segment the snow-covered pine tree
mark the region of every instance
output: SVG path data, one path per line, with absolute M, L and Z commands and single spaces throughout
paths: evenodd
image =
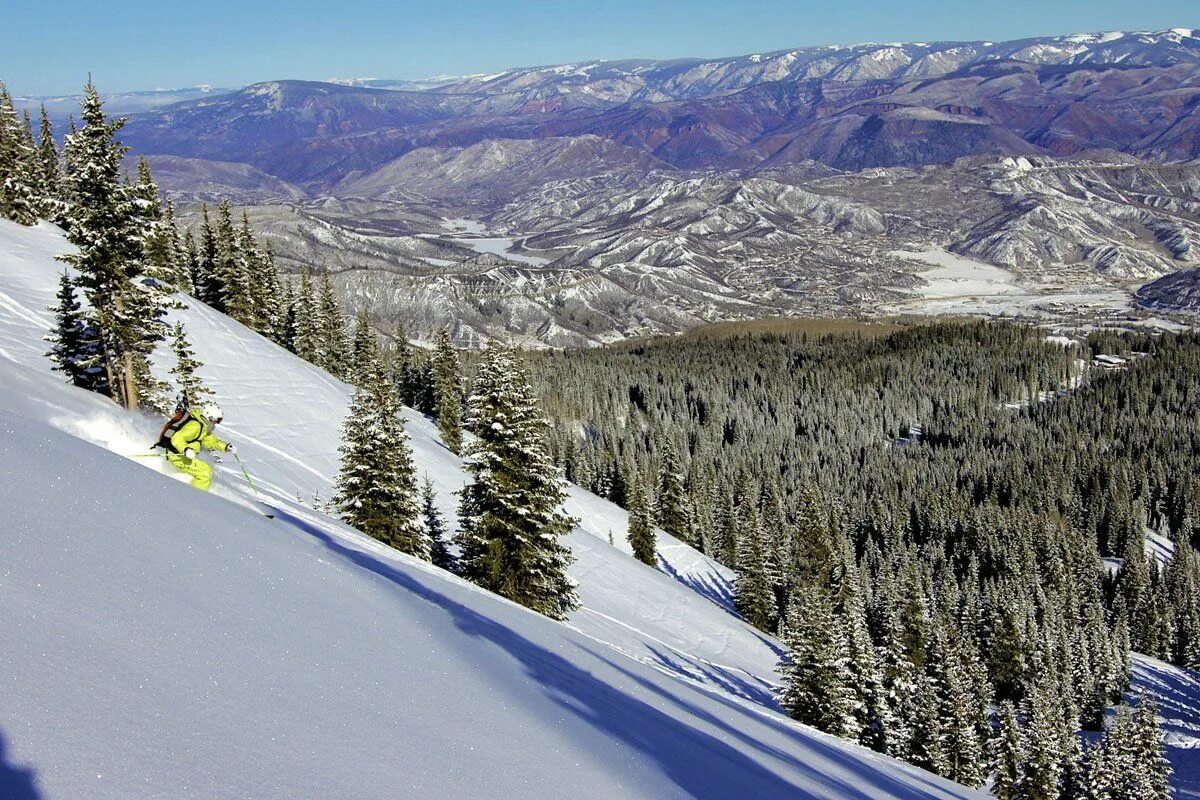
M 435 415 L 437 408 L 437 400 L 435 388 L 435 377 L 431 358 L 423 349 L 413 349 L 414 363 L 415 385 L 417 394 L 415 407 L 427 416 Z
M 191 230 L 185 230 L 182 239 L 180 251 L 179 272 L 178 276 L 179 280 L 178 288 L 182 291 L 197 297 L 198 291 L 196 280 L 200 273 L 199 256 L 195 241 L 194 235 Z M 168 209 L 173 214 L 173 207 L 168 201 Z
M 16 113 L 11 97 L 4 85 L 0 82 L 0 216 L 22 225 L 33 225 L 37 220 L 40 203 L 37 195 L 36 164 L 36 155 L 27 126 Z
M 398 322 L 394 333 L 391 369 L 392 379 L 402 403 L 413 408 L 417 407 L 418 394 L 417 373 L 414 367 L 414 361 L 412 347 L 407 338 L 407 332 L 402 322 Z
M 853 686 L 848 685 L 851 679 L 844 640 L 826 590 L 819 586 L 802 585 L 793 592 L 783 631 L 786 653 L 778 666 L 783 678 L 780 703 L 792 718 L 831 734 L 853 740 L 859 735 Z
M 293 299 L 290 284 L 281 279 L 276 263 L 274 249 L 270 243 L 262 248 L 263 256 L 261 282 L 268 288 L 263 292 L 267 302 L 265 323 L 267 327 L 267 335 L 278 344 L 284 346 L 286 334 L 286 322 Z
M 998 715 L 999 721 L 991 746 L 991 768 L 993 776 L 992 792 L 998 800 L 1020 800 L 1018 789 L 1021 783 L 1021 738 L 1015 708 L 1012 703 L 1007 701 L 1002 704 Z
M 58 303 L 54 308 L 56 325 L 47 340 L 53 344 L 48 356 L 55 362 L 54 370 L 64 373 L 73 385 L 103 394 L 109 394 L 106 376 L 102 364 L 102 354 L 96 331 L 90 326 L 77 298 L 75 285 L 69 274 L 64 272 L 61 277 L 57 295 Z
M 884 695 L 883 683 L 877 654 L 868 629 L 863 582 L 856 563 L 852 542 L 847 537 L 839 534 L 834 568 L 830 577 L 830 590 L 834 613 L 842 629 L 847 655 L 847 667 L 851 676 L 849 684 L 855 695 L 855 707 L 861 743 L 882 752 L 886 750 L 887 730 L 893 723 Z
M 1172 662 L 1189 669 L 1200 669 L 1200 555 L 1191 544 L 1190 520 L 1172 536 L 1174 545 L 1172 556 L 1164 568 L 1163 579 L 1170 609 Z
M 319 292 L 317 312 L 315 318 L 318 336 L 321 341 L 320 359 L 317 364 L 336 377 L 349 380 L 349 348 L 345 316 L 333 291 L 328 270 L 322 272 Z
M 302 270 L 294 304 L 294 332 L 291 336 L 294 352 L 302 358 L 321 367 L 325 361 L 325 342 L 322 337 L 323 326 L 320 320 L 320 311 L 310 276 L 307 270 Z
M 241 234 L 241 246 L 243 253 L 250 253 L 248 265 L 255 308 L 255 330 L 278 343 L 283 317 L 283 306 L 281 300 L 281 288 L 272 246 L 260 246 L 254 237 L 249 224 L 248 215 L 243 210 L 243 222 Z
M 148 162 L 143 157 L 138 160 L 136 180 L 133 189 L 143 226 L 143 253 L 145 276 L 175 287 L 178 283 L 175 238 L 177 232 L 165 222 L 159 190 L 153 178 Z
M 547 425 L 525 376 L 508 351 L 492 344 L 483 354 L 469 403 L 476 440 L 467 447 L 465 467 L 472 480 L 461 490 L 459 542 L 461 573 L 470 580 L 498 594 L 557 620 L 579 606 L 573 582 L 566 571 L 572 557 L 559 538 L 571 530 L 574 521 L 560 511 L 565 492 L 549 454 L 546 439 Z
M 242 283 L 240 303 L 243 308 L 243 323 L 257 332 L 266 335 L 268 320 L 267 310 L 269 289 L 264 282 L 264 253 L 258 246 L 249 223 L 248 214 L 243 208 L 240 226 L 236 233 L 236 250 L 238 261 L 238 274 Z
M 949 772 L 949 759 L 946 749 L 946 734 L 943 723 L 941 702 L 936 681 L 928 675 L 917 673 L 911 726 L 912 732 L 910 751 L 906 760 L 915 765 L 943 776 Z
M 434 389 L 436 400 L 436 409 L 435 414 L 439 431 L 445 444 L 450 451 L 456 454 L 460 453 L 462 444 L 462 382 L 458 352 L 452 342 L 448 326 L 443 326 L 439 331 L 431 361 L 434 375 Z
M 1039 678 L 1026 700 L 1024 710 L 1026 725 L 1023 731 L 1021 760 L 1023 767 L 1019 795 L 1024 800 L 1059 800 L 1060 785 L 1063 775 L 1063 757 L 1060 732 L 1062 721 L 1061 699 L 1057 692 L 1057 681 L 1050 670 L 1044 667 L 1039 672 Z
M 633 550 L 634 557 L 643 563 L 653 567 L 657 567 L 656 539 L 653 523 L 651 507 L 646 484 L 636 475 L 630 488 L 631 494 L 629 506 L 627 538 Z
M 343 520 L 374 538 L 403 552 L 428 560 L 430 556 L 428 542 L 421 523 L 414 464 L 402 417 L 390 387 L 379 380 L 356 389 L 348 417 L 343 425 L 340 468 L 334 503 Z
M 174 380 L 175 386 L 187 405 L 196 406 L 212 395 L 212 391 L 205 386 L 196 372 L 203 364 L 196 358 L 182 322 L 176 322 L 172 329 L 171 346 L 175 359 L 175 363 L 170 372 Z
M 944 671 L 943 726 L 946 735 L 947 777 L 959 783 L 973 787 L 980 785 L 985 778 L 985 760 L 984 747 L 980 732 L 987 720 L 981 720 L 981 705 L 976 698 L 970 677 L 962 656 L 958 652 L 960 645 L 956 643 L 949 646 L 948 659 Z
M 678 453 L 671 441 L 664 441 L 662 445 L 658 484 L 655 496 L 655 523 L 665 532 L 686 543 L 695 545 L 690 528 L 686 496 L 684 490 L 681 465 Z
M 162 223 L 165 231 L 166 244 L 169 251 L 168 261 L 172 266 L 172 283 L 179 291 L 190 292 L 193 288 L 191 276 L 192 267 L 189 254 L 181 237 L 173 200 L 168 198 L 164 206 Z
M 295 352 L 297 316 L 297 295 L 295 283 L 292 279 L 280 279 L 277 303 L 277 319 L 274 340 L 277 344 L 291 352 Z
M 759 520 L 756 504 L 748 498 L 739 511 L 739 526 L 737 575 L 734 588 L 735 607 L 743 619 L 761 630 L 772 632 L 777 624 L 775 598 L 765 568 L 765 535 Z
M 43 103 L 40 109 L 39 139 L 36 156 L 36 173 L 37 193 L 40 201 L 39 216 L 57 223 L 62 221 L 65 210 L 62 194 L 62 171 L 59 152 L 54 137 L 53 126 Z
M 106 377 L 114 398 L 129 410 L 138 408 L 142 392 L 153 392 L 156 387 L 150 373 L 148 355 L 164 337 L 162 294 L 143 284 L 142 221 L 135 192 L 121 178 L 122 160 L 126 150 L 115 138 L 124 120 L 109 123 L 104 114 L 103 104 L 92 83 L 86 87 L 83 109 L 84 127 L 68 138 L 72 166 L 68 179 L 68 192 L 73 201 L 68 238 L 79 250 L 61 258 L 77 269 L 77 283 L 89 301 L 88 321 L 96 328 L 103 352 Z
M 1170 780 L 1172 769 L 1166 757 L 1164 737 L 1157 720 L 1157 705 L 1150 696 L 1141 695 L 1133 716 L 1129 746 L 1126 751 L 1132 763 L 1132 768 L 1119 783 L 1127 794 L 1116 800 L 1131 800 L 1136 797 L 1140 800 L 1169 800 L 1171 796 Z
M 1083 748 L 1080 764 L 1081 783 L 1074 797 L 1067 798 L 1067 800 L 1111 800 L 1111 791 L 1114 783 L 1105 753 L 1105 749 L 1102 741 Z M 997 794 L 998 800 L 1021 800 L 1016 794 L 1003 797 Z
M 201 204 L 201 221 L 196 261 L 192 277 L 196 297 L 214 308 L 220 308 L 222 292 L 216 269 L 218 254 L 217 238 L 211 220 L 207 204 Z
M 425 536 L 428 542 L 431 560 L 435 566 L 453 572 L 457 572 L 457 560 L 449 548 L 445 522 L 436 505 L 436 498 L 432 481 L 427 474 L 423 482 L 421 516 Z
M 234 226 L 229 200 L 225 198 L 218 208 L 215 230 L 216 258 L 214 265 L 215 283 L 217 287 L 217 308 L 244 325 L 253 328 L 255 323 L 254 292 L 247 264 L 247 255 L 242 252 L 237 231 Z
M 380 363 L 380 356 L 377 339 L 370 321 L 370 310 L 362 307 L 356 316 L 355 327 L 351 343 L 349 376 L 354 384 L 370 383 L 380 378 L 374 373 Z
M 895 757 L 907 759 L 911 752 L 913 732 L 912 725 L 915 713 L 916 681 L 918 677 L 915 666 L 908 660 L 904 640 L 904 632 L 893 601 L 889 599 L 882 602 L 879 642 L 877 647 L 881 686 L 881 702 L 883 719 L 877 744 L 882 752 Z

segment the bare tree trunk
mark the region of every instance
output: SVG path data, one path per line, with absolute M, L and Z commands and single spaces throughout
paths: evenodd
M 138 393 L 134 371 L 133 353 L 125 352 L 123 362 L 123 377 L 125 388 L 124 396 L 126 408 L 132 411 L 138 409 Z

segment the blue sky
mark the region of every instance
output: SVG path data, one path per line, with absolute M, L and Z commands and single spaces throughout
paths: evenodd
M 5 0 L 1 5 L 0 76 L 15 94 L 34 95 L 76 92 L 91 71 L 102 91 L 113 91 L 206 84 L 231 87 L 268 79 L 354 77 L 405 78 L 492 71 L 512 67 L 600 58 L 732 55 L 814 44 L 951 39 L 1002 39 L 1093 30 L 1138 30 L 1200 26 L 1200 3 L 1195 0 L 997 0 L 986 2 L 934 0 L 694 0 L 685 3 L 626 0 L 493 2 L 477 0 L 441 4 L 403 0 L 298 0 L 293 2 L 209 0 L 182 3 L 171 0 Z

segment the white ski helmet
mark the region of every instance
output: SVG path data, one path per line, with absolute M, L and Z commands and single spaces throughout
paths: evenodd
M 200 412 L 203 417 L 211 423 L 215 424 L 220 423 L 223 419 L 223 412 L 219 405 L 214 402 L 206 402 L 200 407 Z

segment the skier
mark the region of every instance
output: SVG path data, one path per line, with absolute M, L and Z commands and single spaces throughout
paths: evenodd
M 235 446 L 218 438 L 212 430 L 223 420 L 223 412 L 216 403 L 206 402 L 198 409 L 191 409 L 163 444 L 166 448 L 168 461 L 182 472 L 192 476 L 192 486 L 205 491 L 211 487 L 213 467 L 199 459 L 199 454 L 205 449 L 229 453 L 235 453 Z M 173 426 L 169 422 L 163 438 Z

